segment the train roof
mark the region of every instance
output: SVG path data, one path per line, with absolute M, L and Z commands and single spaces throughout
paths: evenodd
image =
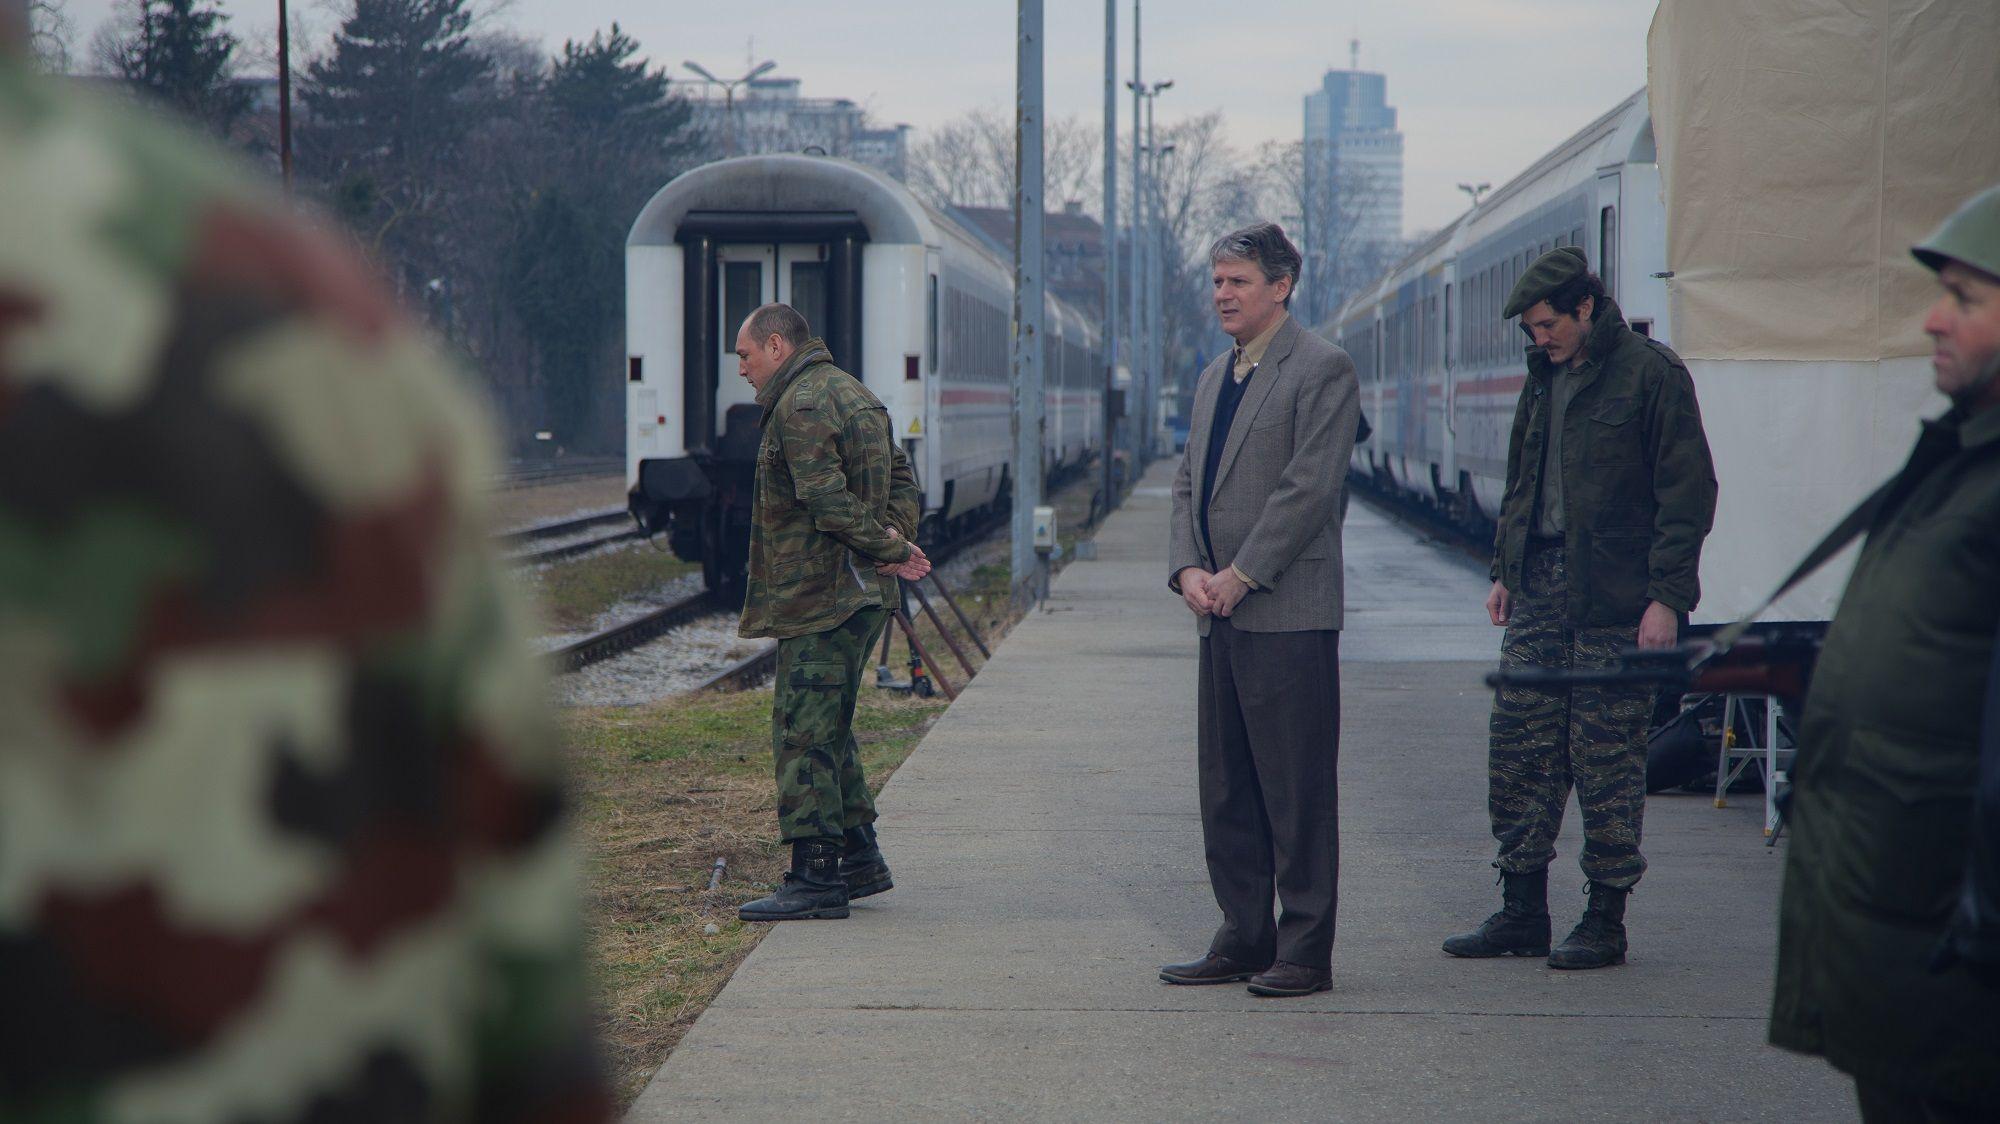
M 704 164 L 678 176 L 661 188 L 641 210 L 628 235 L 627 246 L 672 245 L 684 220 L 695 212 L 745 213 L 774 212 L 829 215 L 853 214 L 874 243 L 940 245 L 939 224 L 951 221 L 919 200 L 902 184 L 877 169 L 839 158 L 786 153 L 737 157 Z
M 949 242 L 959 251 L 1011 280 L 1013 264 L 967 224 L 919 199 L 903 183 L 875 168 L 837 157 L 782 153 L 735 157 L 700 165 L 666 183 L 642 208 L 628 235 L 627 247 L 673 245 L 690 215 L 717 216 L 784 213 L 842 222 L 858 221 L 873 244 L 944 246 Z M 1083 310 L 1050 292 L 1046 298 L 1059 316 L 1094 343 L 1098 327 Z

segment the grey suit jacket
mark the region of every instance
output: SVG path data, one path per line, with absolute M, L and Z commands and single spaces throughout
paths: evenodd
M 1213 555 L 1201 541 L 1197 507 L 1221 379 L 1229 378 L 1230 352 L 1223 353 L 1204 370 L 1196 389 L 1185 451 L 1174 481 L 1168 586 L 1179 593 L 1178 573 L 1190 565 L 1212 572 L 1233 563 L 1258 584 L 1229 617 L 1234 627 L 1255 633 L 1343 628 L 1343 566 L 1339 515 L 1359 416 L 1357 376 L 1351 358 L 1342 350 L 1289 319 L 1278 331 L 1245 392 L 1218 463 L 1208 509 Z M 1210 618 L 1198 618 L 1201 635 L 1208 633 Z

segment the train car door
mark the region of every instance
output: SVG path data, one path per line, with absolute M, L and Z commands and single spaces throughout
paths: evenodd
M 751 312 L 761 305 L 776 300 L 776 248 L 770 245 L 725 244 L 717 247 L 716 254 L 720 288 L 719 319 L 714 337 L 718 346 L 716 392 L 716 433 L 724 432 L 727 410 L 733 405 L 754 404 L 755 392 L 739 374 L 740 367 L 735 351 L 738 330 Z
M 830 276 L 827 261 L 827 245 L 818 244 L 788 244 L 777 247 L 777 279 L 779 295 L 776 299 L 790 305 L 804 315 L 814 335 L 828 339 L 828 319 L 831 307 Z M 853 373 L 858 369 L 859 357 L 834 353 L 834 363 Z

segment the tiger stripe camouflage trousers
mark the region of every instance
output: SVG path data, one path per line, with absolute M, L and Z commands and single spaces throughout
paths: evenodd
M 886 609 L 866 606 L 830 630 L 779 640 L 773 710 L 773 739 L 778 815 L 783 842 L 841 835 L 845 829 L 875 822 L 876 814 L 851 727 L 858 691 L 870 652 L 888 618 Z
M 1580 864 L 1588 880 L 1623 889 L 1637 882 L 1646 868 L 1639 848 L 1644 807 L 1647 732 L 1655 696 L 1652 687 L 1580 687 L 1552 691 L 1509 686 L 1497 691 L 1489 727 L 1489 815 L 1499 847 L 1497 866 L 1508 873 L 1527 873 L 1546 868 L 1555 858 L 1555 846 L 1572 786 L 1582 813 L 1584 841 Z M 1636 644 L 1638 626 L 1573 628 L 1566 619 L 1567 574 L 1561 546 L 1531 547 L 1524 568 L 1524 589 L 1514 592 L 1503 644 L 1503 663 L 1508 667 L 1584 668 L 1612 666 L 1619 652 Z

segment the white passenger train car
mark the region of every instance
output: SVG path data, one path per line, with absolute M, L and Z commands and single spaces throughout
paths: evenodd
M 1371 441 L 1356 447 L 1353 469 L 1417 502 L 1436 506 L 1470 529 L 1489 525 L 1500 509 L 1513 409 L 1526 375 L 1518 320 L 1502 321 L 1498 315 L 1517 277 L 1537 256 L 1559 246 L 1581 245 L 1634 329 L 1671 342 L 1663 270 L 1663 211 L 1650 121 L 1643 90 L 1625 100 L 1422 244 L 1377 283 L 1342 307 L 1321 332 L 1348 351 L 1357 364 L 1362 405 L 1375 429 Z
M 968 232 L 877 170 L 838 159 L 788 154 L 737 158 L 704 165 L 673 180 L 648 201 L 633 225 L 627 244 L 627 455 L 630 507 L 649 530 L 666 531 L 675 554 L 701 563 L 710 589 L 740 594 L 759 413 L 733 353 L 736 328 L 757 305 L 777 300 L 798 307 L 844 369 L 858 377 L 881 399 L 922 486 L 923 537 L 933 541 L 949 537 L 1009 498 L 1014 446 L 1011 418 L 1012 269 Z M 1083 312 L 1051 297 L 1045 315 L 1045 467 L 1051 477 L 1090 461 L 1102 447 L 1102 358 L 1095 328 Z

